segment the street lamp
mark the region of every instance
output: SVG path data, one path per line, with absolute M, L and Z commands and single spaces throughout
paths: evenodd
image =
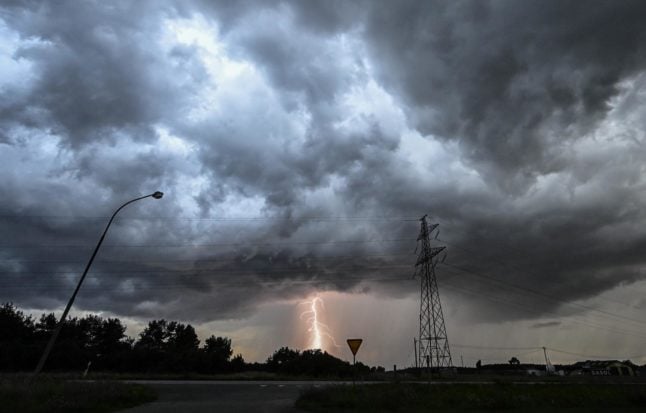
M 40 373 L 55 343 L 78 292 L 85 278 L 102 243 L 110 226 L 118 212 L 126 206 L 136 201 L 150 197 L 157 199 L 161 199 L 163 196 L 163 192 L 157 191 L 151 194 L 133 199 L 123 204 L 114 212 L 101 236 L 83 273 L 57 325 L 55 330 L 50 339 L 45 349 L 33 374 L 35 376 Z

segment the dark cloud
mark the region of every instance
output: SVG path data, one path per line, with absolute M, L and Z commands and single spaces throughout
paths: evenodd
M 536 323 L 532 325 L 532 328 L 537 328 L 553 327 L 561 325 L 562 323 L 558 321 L 547 321 L 549 322 Z
M 24 39 L 30 40 L 15 51 L 12 58 L 29 60 L 35 68 L 31 87 L 15 98 L 3 100 L 3 127 L 9 128 L 17 123 L 37 126 L 51 130 L 64 139 L 64 143 L 74 146 L 101 140 L 116 141 L 123 134 L 142 141 L 154 141 L 155 134 L 151 126 L 166 116 L 171 116 L 190 101 L 191 89 L 199 88 L 203 73 L 200 68 L 188 67 L 183 63 L 190 58 L 190 50 L 174 49 L 165 54 L 158 41 L 164 18 L 176 16 L 175 10 L 161 3 L 155 7 L 145 2 L 132 3 L 118 2 L 108 7 L 100 7 L 91 1 L 78 4 L 69 2 L 56 5 L 39 3 L 30 7 L 9 7 L 5 9 L 5 23 Z
M 512 1 L 481 2 L 467 1 L 449 2 L 419 2 L 407 1 L 395 8 L 375 7 L 369 18 L 366 35 L 379 77 L 391 89 L 397 92 L 409 106 L 409 118 L 420 131 L 444 138 L 459 140 L 466 156 L 474 161 L 476 167 L 508 191 L 526 191 L 539 175 L 565 170 L 571 163 L 562 153 L 569 140 L 577 138 L 596 126 L 608 114 L 611 98 L 617 94 L 621 81 L 640 72 L 644 64 L 644 31 L 641 20 L 646 13 L 643 2 L 596 1 L 593 6 L 574 1 L 521 3 Z
M 441 280 L 482 295 L 469 301 L 475 318 L 496 319 L 532 318 L 563 308 L 563 302 L 582 299 L 643 279 L 641 252 L 646 241 L 643 190 L 643 7 L 641 2 L 456 2 L 176 2 L 48 3 L 15 2 L 2 6 L 0 57 L 15 81 L 0 83 L 0 160 L 6 165 L 0 183 L 0 225 L 7 236 L 0 247 L 2 299 L 39 309 L 63 304 L 111 211 L 130 197 L 162 188 L 167 197 L 130 206 L 116 222 L 78 302 L 79 308 L 148 317 L 164 316 L 203 321 L 247 316 L 263 301 L 298 296 L 319 289 L 406 296 L 418 288 L 412 277 L 418 217 L 427 212 L 442 224 L 438 241 L 448 244 L 447 266 L 439 268 Z M 502 311 L 505 298 L 532 311 Z

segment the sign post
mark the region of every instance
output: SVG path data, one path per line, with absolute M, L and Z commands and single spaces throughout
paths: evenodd
M 356 354 L 358 351 L 361 345 L 363 340 L 361 339 L 347 339 L 347 342 L 350 349 L 353 355 L 353 366 L 354 370 L 353 381 L 353 386 L 355 382 L 356 370 Z

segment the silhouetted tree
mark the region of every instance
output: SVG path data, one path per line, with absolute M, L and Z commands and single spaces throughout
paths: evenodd
M 89 360 L 93 362 L 93 369 L 119 370 L 121 366 L 127 358 L 131 348 L 131 342 L 125 334 L 126 327 L 122 324 L 120 320 L 115 318 L 104 319 L 97 316 L 89 315 L 79 320 L 79 323 L 86 336 L 85 348 L 87 352 Z
M 289 368 L 294 362 L 298 360 L 300 353 L 298 350 L 293 350 L 286 347 L 282 347 L 276 351 L 268 358 L 266 363 L 267 367 L 271 371 L 284 371 Z
M 302 352 L 283 347 L 270 356 L 267 361 L 267 370 L 290 375 L 302 375 L 316 377 L 350 377 L 353 373 L 352 366 L 348 363 L 318 349 L 310 350 L 306 350 Z M 370 368 L 358 362 L 356 367 L 358 372 L 365 373 L 369 372 Z
M 175 352 L 182 353 L 194 352 L 198 350 L 199 346 L 199 340 L 194 329 L 190 324 L 186 325 L 175 322 L 170 322 L 168 325 L 168 349 Z
M 57 319 L 53 312 L 48 314 L 42 314 L 38 321 L 35 325 L 35 331 L 36 335 L 40 338 L 47 339 L 49 338 L 56 327 L 57 323 Z
M 348 363 L 318 349 L 306 350 L 302 352 L 298 365 L 298 373 L 316 377 L 335 376 L 345 376 L 350 374 L 351 365 Z M 356 368 L 359 370 L 363 370 L 364 365 L 357 363 Z
M 18 310 L 10 303 L 5 303 L 0 308 L 0 370 L 13 371 L 22 369 L 24 365 L 34 364 L 36 349 L 34 344 L 35 328 L 34 322 L 31 316 L 26 316 L 23 312 Z
M 202 371 L 206 373 L 223 372 L 230 370 L 231 367 L 229 361 L 233 352 L 230 339 L 225 337 L 215 337 L 213 335 L 206 339 L 202 351 L 204 360 L 202 364 Z
M 520 365 L 520 362 L 518 358 L 514 356 L 509 360 L 509 364 L 512 365 Z
M 233 353 L 231 345 L 231 339 L 224 337 L 216 337 L 212 335 L 205 340 L 204 349 L 205 352 L 214 356 L 218 359 L 224 362 L 228 361 Z
M 23 312 L 18 310 L 12 303 L 4 303 L 0 308 L 0 329 L 4 334 L 0 337 L 3 341 L 9 339 L 15 339 L 20 340 L 29 339 L 33 336 L 35 329 L 34 322 L 31 316 L 26 316 Z
M 68 371 L 84 369 L 88 361 L 93 357 L 87 349 L 87 343 L 90 335 L 86 329 L 87 325 L 82 323 L 77 317 L 72 318 L 67 318 L 64 322 L 57 340 L 49 356 L 45 369 L 50 370 L 66 370 Z M 54 313 L 42 314 L 35 326 L 39 350 L 41 353 L 58 324 L 58 320 Z
M 348 363 L 320 350 L 306 350 L 302 352 L 285 347 L 280 348 L 268 358 L 266 363 L 246 363 L 240 353 L 233 357 L 232 343 L 230 338 L 212 336 L 206 339 L 202 348 L 192 325 L 162 319 L 150 321 L 135 341 L 125 335 L 126 327 L 118 318 L 105 319 L 93 314 L 80 318 L 68 318 L 63 325 L 60 335 L 45 368 L 49 370 L 84 371 L 88 361 L 92 361 L 92 370 L 133 371 L 143 371 L 164 373 L 173 372 L 197 372 L 210 373 L 233 372 L 248 370 L 265 370 L 288 375 L 302 375 L 316 377 L 351 377 L 354 373 L 363 374 L 369 372 L 370 368 L 358 362 L 355 368 Z M 9 303 L 0 306 L 0 371 L 32 370 L 59 321 L 53 313 L 43 314 L 36 321 Z
M 175 372 L 194 371 L 199 363 L 199 340 L 192 326 L 172 321 L 168 322 L 162 319 L 150 321 L 148 325 L 140 334 L 139 339 L 135 344 L 135 362 L 138 370 L 151 371 L 171 371 Z
M 246 365 L 244 359 L 241 354 L 238 354 L 232 358 L 230 363 L 231 371 L 235 372 L 239 372 L 245 370 Z
M 154 320 L 149 322 L 146 328 L 139 334 L 139 338 L 135 345 L 136 347 L 145 349 L 151 351 L 162 351 L 166 349 L 166 345 L 168 341 L 168 323 L 163 319 L 161 320 Z

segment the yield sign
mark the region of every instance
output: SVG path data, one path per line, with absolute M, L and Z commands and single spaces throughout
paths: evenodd
M 362 339 L 347 339 L 347 342 L 353 354 L 353 356 L 356 355 L 356 354 L 362 343 Z

